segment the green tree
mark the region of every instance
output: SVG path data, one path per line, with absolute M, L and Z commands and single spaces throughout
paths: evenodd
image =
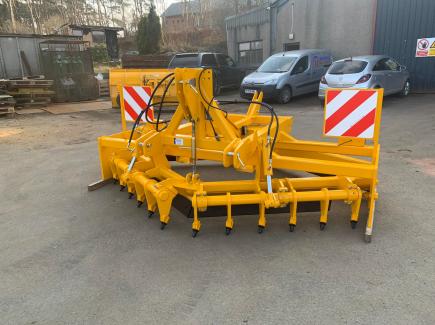
M 149 7 L 149 11 L 147 15 L 142 16 L 139 21 L 137 30 L 136 39 L 138 50 L 140 54 L 152 54 L 157 52 L 160 50 L 161 36 L 161 26 L 159 17 L 156 12 L 155 6 L 153 1 L 151 1 Z
M 139 20 L 136 37 L 136 41 L 139 53 L 144 54 L 149 53 L 148 50 L 149 50 L 148 45 L 148 17 L 146 16 L 142 16 L 140 20 Z
M 160 50 L 161 34 L 161 28 L 160 19 L 156 12 L 154 1 L 151 1 L 150 5 L 150 9 L 148 15 L 148 41 L 150 53 L 155 53 L 159 51 Z

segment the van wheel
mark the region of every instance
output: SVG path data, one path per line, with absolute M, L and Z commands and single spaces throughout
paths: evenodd
M 400 93 L 400 96 L 405 97 L 409 95 L 411 87 L 410 81 L 409 80 L 405 80 L 407 81 L 405 82 L 403 87 Z
M 280 104 L 286 104 L 290 101 L 292 97 L 292 93 L 290 88 L 289 86 L 285 86 L 280 90 L 278 100 Z

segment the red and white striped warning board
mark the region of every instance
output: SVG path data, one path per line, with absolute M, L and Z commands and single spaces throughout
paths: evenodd
M 327 91 L 326 98 L 324 128 L 324 133 L 326 136 L 345 137 L 351 137 L 367 139 L 373 139 L 375 134 L 375 128 L 376 114 L 378 105 L 379 91 L 372 89 L 365 90 L 351 89 L 332 89 Z
M 125 119 L 127 121 L 135 121 L 142 110 L 145 110 L 149 102 L 152 91 L 150 87 L 142 86 L 125 86 L 122 88 L 123 100 L 123 107 Z M 154 119 L 153 107 L 149 107 L 147 114 L 149 119 Z M 143 114 L 141 118 L 142 121 L 146 122 L 145 114 Z

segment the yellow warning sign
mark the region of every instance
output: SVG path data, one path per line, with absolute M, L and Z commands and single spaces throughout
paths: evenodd
M 430 48 L 435 49 L 435 41 L 434 41 L 431 46 Z

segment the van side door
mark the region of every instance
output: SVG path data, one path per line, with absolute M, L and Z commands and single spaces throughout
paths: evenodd
M 309 69 L 309 56 L 305 55 L 300 58 L 294 66 L 290 74 L 290 83 L 292 87 L 293 95 L 298 95 L 307 93 L 311 92 L 311 83 L 312 83 L 310 70 Z

